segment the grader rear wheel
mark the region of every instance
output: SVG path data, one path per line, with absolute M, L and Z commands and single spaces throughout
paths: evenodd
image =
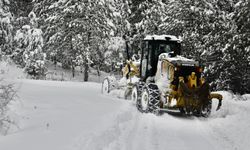
M 138 110 L 145 113 L 152 112 L 156 112 L 160 105 L 160 92 L 157 85 L 152 83 L 148 83 L 150 84 L 145 84 L 144 88 L 143 89 L 141 99 L 138 101 L 137 106 Z
M 143 89 L 144 83 L 143 82 L 139 82 L 135 84 L 132 89 L 131 98 L 132 102 L 137 105 L 138 101 L 140 101 L 141 98 L 141 94 Z

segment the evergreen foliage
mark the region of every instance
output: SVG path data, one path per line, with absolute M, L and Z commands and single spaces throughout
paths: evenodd
M 6 55 L 11 54 L 12 50 L 13 34 L 12 36 L 13 27 L 12 20 L 13 22 L 13 17 L 10 11 L 10 2 L 7 0 L 0 0 L 0 60 L 2 56 L 2 55 Z

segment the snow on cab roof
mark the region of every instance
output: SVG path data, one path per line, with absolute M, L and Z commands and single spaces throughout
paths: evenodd
M 177 36 L 169 35 L 148 35 L 143 39 L 146 40 L 163 40 L 176 41 L 180 42 L 181 40 L 176 37 Z
M 176 64 L 184 66 L 199 66 L 199 62 L 192 59 L 189 59 L 179 55 L 172 57 L 170 57 L 169 53 L 163 53 L 159 55 L 159 59 L 162 60 L 166 60 L 174 64 Z

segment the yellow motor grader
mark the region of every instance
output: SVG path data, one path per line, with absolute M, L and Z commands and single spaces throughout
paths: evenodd
M 186 58 L 181 56 L 181 40 L 174 36 L 168 35 L 149 35 L 144 38 L 139 61 L 127 60 L 127 64 L 123 69 L 123 78 L 117 83 L 115 78 L 110 76 L 104 79 L 102 87 L 102 93 L 108 93 L 114 89 L 120 88 L 121 89 L 125 89 L 125 98 L 130 98 L 136 105 L 137 109 L 141 112 L 151 112 L 155 113 L 164 112 L 181 112 L 181 113 L 194 115 L 207 117 L 211 113 L 212 103 L 212 99 L 218 99 L 217 111 L 222 106 L 222 95 L 215 93 L 211 93 L 209 89 L 209 85 L 202 75 L 203 69 L 199 62 L 191 59 Z M 125 81 L 121 85 L 121 80 Z

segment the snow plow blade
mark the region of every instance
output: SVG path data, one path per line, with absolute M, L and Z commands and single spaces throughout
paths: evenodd
M 212 106 L 212 100 L 214 99 L 218 99 L 218 105 L 216 109 L 217 110 L 221 109 L 222 103 L 222 95 L 217 93 L 210 93 L 209 88 L 210 90 L 209 84 L 204 82 L 201 86 L 193 88 L 188 87 L 187 84 L 182 81 L 180 81 L 178 90 L 172 93 L 170 97 L 176 98 L 177 102 L 175 106 L 163 107 L 159 110 L 165 112 L 174 112 L 178 111 L 182 113 L 190 114 L 207 117 L 210 115 Z M 169 98 L 171 102 L 171 100 L 173 98 Z
M 221 94 L 215 93 L 210 93 L 209 99 L 210 97 L 211 101 L 213 99 L 218 99 L 219 102 L 218 103 L 216 110 L 217 111 L 221 108 L 222 104 L 222 102 L 223 96 Z

